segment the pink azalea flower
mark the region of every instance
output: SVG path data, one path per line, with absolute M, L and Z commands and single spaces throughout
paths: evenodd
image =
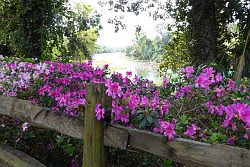
M 123 99 L 125 99 L 131 96 L 131 92 L 128 88 L 124 94 L 123 92 Z
M 197 77 L 195 81 L 195 87 L 199 88 L 197 87 L 199 87 L 207 89 L 209 89 L 209 85 L 213 82 L 210 81 L 208 76 L 203 74 L 202 74 L 198 76 Z
M 191 77 L 194 72 L 194 67 L 192 66 L 188 66 L 184 68 L 183 67 L 182 72 L 185 73 L 186 78 L 191 78 Z
M 106 110 L 101 107 L 101 104 L 97 104 L 96 106 L 95 113 L 97 120 L 99 120 L 99 121 L 104 118 L 104 115 L 106 111 L 104 111 Z
M 190 85 L 186 85 L 180 88 L 180 90 L 181 92 L 186 93 L 190 93 L 191 92 Z
M 135 85 L 138 84 L 139 80 L 139 78 L 136 74 L 133 81 L 133 82 Z
M 131 95 L 129 100 L 128 104 L 127 104 L 130 109 L 134 109 L 140 105 L 140 96 L 138 95 Z
M 216 113 L 221 116 L 222 115 L 223 115 L 225 107 L 226 106 L 224 106 L 221 104 L 219 105 L 215 108 Z
M 229 105 L 224 108 L 226 115 L 226 117 L 222 125 L 224 127 L 225 127 L 229 126 L 231 119 L 233 119 L 235 116 L 235 111 L 233 107 L 233 105 Z
M 127 77 L 123 78 L 123 84 L 127 85 L 128 84 L 129 84 L 131 80 L 126 76 Z
M 234 131 L 238 130 L 237 129 L 236 124 L 236 122 L 232 122 L 231 124 L 233 132 Z
M 199 135 L 200 138 L 206 138 L 208 136 L 203 132 L 202 131 Z
M 130 77 L 132 76 L 132 72 L 131 71 L 127 71 L 126 74 L 129 78 Z
M 114 98 L 118 97 L 116 96 L 121 97 L 121 88 L 118 82 L 112 82 L 109 78 L 106 82 L 105 86 L 107 87 L 106 93 L 113 98 Z
M 123 113 L 125 114 L 120 114 L 120 118 L 121 122 L 126 123 L 130 122 L 129 121 L 129 113 Z
M 164 78 L 163 81 L 162 86 L 164 89 L 167 88 L 168 83 L 169 85 L 169 80 L 166 78 Z
M 234 145 L 236 140 L 235 137 L 229 137 L 227 141 L 227 144 L 230 145 Z
M 184 134 L 192 138 L 194 138 L 194 134 L 195 135 L 197 130 L 199 130 L 199 126 L 198 128 L 195 124 L 190 125 L 192 126 L 187 126 L 187 129 L 185 133 Z
M 228 79 L 227 91 L 228 90 L 234 90 L 235 86 L 234 81 L 232 79 Z
M 150 106 L 149 105 L 149 99 L 145 96 L 143 96 L 141 102 L 142 105 L 146 107 Z
M 202 70 L 203 74 L 204 73 L 209 77 L 213 77 L 215 72 L 216 71 L 212 68 L 214 67 L 208 67 Z
M 97 75 L 102 76 L 104 73 L 102 69 L 98 68 L 97 67 L 94 71 L 94 75 Z
M 214 114 L 215 112 L 215 107 L 211 101 L 207 101 L 205 104 L 206 107 L 208 107 L 208 111 L 210 114 Z
M 28 126 L 28 123 L 26 122 L 22 124 L 22 130 L 23 132 L 27 130 Z
M 240 119 L 245 122 L 248 127 L 250 127 L 250 106 L 246 104 L 245 104 L 238 103 L 234 105 L 234 109 L 236 110 L 239 115 Z
M 151 106 L 152 108 L 156 108 L 158 106 L 159 102 L 159 97 L 155 96 L 152 101 Z
M 185 96 L 183 95 L 185 94 L 179 91 L 176 91 L 175 95 L 177 99 L 178 98 Z
M 215 77 L 216 82 L 221 82 L 223 79 L 222 75 L 220 74 L 222 73 L 217 73 Z
M 134 124 L 132 123 L 130 123 L 129 126 L 129 128 L 134 128 Z
M 161 106 L 161 110 L 159 111 L 161 111 L 161 115 L 166 114 L 168 114 L 169 109 L 169 105 L 168 104 L 164 104 Z
M 107 64 L 103 66 L 105 67 L 104 68 L 108 69 L 109 67 L 109 65 Z
M 224 88 L 222 87 L 217 87 L 216 89 L 215 87 L 216 96 L 219 97 L 220 97 L 226 94 L 226 92 Z
M 176 133 L 174 129 L 174 124 L 161 120 L 159 120 L 159 131 L 161 134 L 162 132 L 164 136 L 168 137 L 168 140 L 171 141 L 173 140 Z
M 45 94 L 45 90 L 43 88 L 39 88 L 38 91 L 39 95 L 40 95 L 44 96 Z
M 244 139 L 248 140 L 249 138 L 247 133 L 246 132 L 243 136 Z

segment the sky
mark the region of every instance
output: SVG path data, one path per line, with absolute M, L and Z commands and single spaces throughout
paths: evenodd
M 148 37 L 152 38 L 156 36 L 157 34 L 155 27 L 155 26 L 164 21 L 155 21 L 150 17 L 149 17 L 147 13 L 141 14 L 138 16 L 136 16 L 132 13 L 120 13 L 125 16 L 124 17 L 124 23 L 126 24 L 127 28 L 123 30 L 119 30 L 117 34 L 115 31 L 114 25 L 107 23 L 108 19 L 113 17 L 117 15 L 117 13 L 113 11 L 109 11 L 108 8 L 102 8 L 97 4 L 98 0 L 69 0 L 69 1 L 72 5 L 75 3 L 80 2 L 84 2 L 89 4 L 102 15 L 101 20 L 101 24 L 103 28 L 100 32 L 100 36 L 97 42 L 98 45 L 102 45 L 110 47 L 116 47 L 114 48 L 124 47 L 128 46 L 132 44 L 135 32 L 136 26 L 139 25 L 142 27 L 142 32 L 146 33 Z

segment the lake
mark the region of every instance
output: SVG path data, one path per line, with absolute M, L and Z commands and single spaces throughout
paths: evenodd
M 132 75 L 136 74 L 140 77 L 146 78 L 153 81 L 157 83 L 161 82 L 161 79 L 158 74 L 157 70 L 159 66 L 159 63 L 146 61 L 135 60 L 131 58 L 126 56 L 125 53 L 117 52 L 113 53 L 111 53 L 97 54 L 92 57 L 93 59 L 93 66 L 97 67 L 97 66 L 101 67 L 106 64 L 108 64 L 111 70 L 111 72 L 115 72 L 113 71 L 119 72 L 125 75 L 127 71 L 130 71 L 134 74 Z

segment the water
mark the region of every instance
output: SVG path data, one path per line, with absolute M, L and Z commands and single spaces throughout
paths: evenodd
M 124 75 L 125 75 L 127 71 L 131 71 L 132 73 L 144 78 L 146 78 L 155 82 L 161 82 L 161 78 L 158 75 L 157 68 L 158 70 L 159 64 L 155 63 L 156 62 L 143 61 L 135 60 L 125 56 L 125 53 L 117 52 L 113 53 L 111 53 L 97 54 L 93 56 L 93 66 L 97 66 L 101 67 L 106 64 L 108 64 L 112 72 L 114 71 L 122 73 Z

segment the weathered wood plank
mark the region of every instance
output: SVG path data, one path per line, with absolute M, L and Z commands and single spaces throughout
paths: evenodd
M 83 158 L 83 167 L 103 167 L 107 166 L 107 157 L 108 151 L 104 144 L 104 126 L 103 122 L 97 121 L 95 115 L 95 109 L 97 104 L 101 104 L 104 107 L 108 106 L 109 107 L 110 107 L 112 102 L 110 98 L 106 96 L 106 89 L 105 85 L 101 84 L 92 84 L 88 83 L 86 86 L 86 96 L 87 104 L 85 105 L 86 111 L 85 109 L 84 126 L 84 137 Z
M 139 149 L 174 161 L 179 162 L 188 166 L 197 167 L 201 167 L 199 166 L 206 167 L 250 167 L 250 150 L 239 148 L 221 144 L 212 144 L 195 141 L 181 138 L 177 138 L 170 142 L 163 142 L 163 135 L 153 133 L 148 131 L 144 131 L 117 126 L 120 128 L 123 128 L 124 130 L 128 130 L 129 134 L 129 139 L 128 143 L 129 147 L 131 147 Z
M 129 134 L 127 130 L 126 129 L 122 129 L 118 127 L 107 126 L 107 128 L 105 128 L 104 135 L 104 144 L 107 146 L 113 147 L 115 148 L 126 149 L 128 144 L 128 140 Z
M 0 96 L 0 114 L 2 114 L 13 117 L 16 117 L 23 120 L 27 121 L 36 126 L 50 129 L 58 132 L 64 134 L 68 135 L 75 138 L 79 138 L 82 139 L 83 137 L 83 130 L 82 121 L 76 118 L 66 116 L 65 114 L 57 112 L 55 112 L 47 108 L 35 105 L 27 101 L 13 98 L 13 97 Z
M 60 133 L 79 139 L 83 139 L 83 122 L 71 117 L 66 116 L 62 113 L 52 111 L 47 108 L 34 105 L 27 101 L 18 99 L 12 97 L 0 96 L 0 114 L 18 118 L 29 122 L 35 126 L 51 129 Z M 115 128 L 111 126 L 107 126 L 105 129 L 104 141 L 104 145 L 124 149 L 126 149 L 127 144 L 128 132 L 123 129 Z
M 38 161 L 22 152 L 19 151 L 14 149 L 14 148 L 7 146 L 6 144 L 0 143 L 0 167 L 46 167 L 46 166 L 42 164 Z

